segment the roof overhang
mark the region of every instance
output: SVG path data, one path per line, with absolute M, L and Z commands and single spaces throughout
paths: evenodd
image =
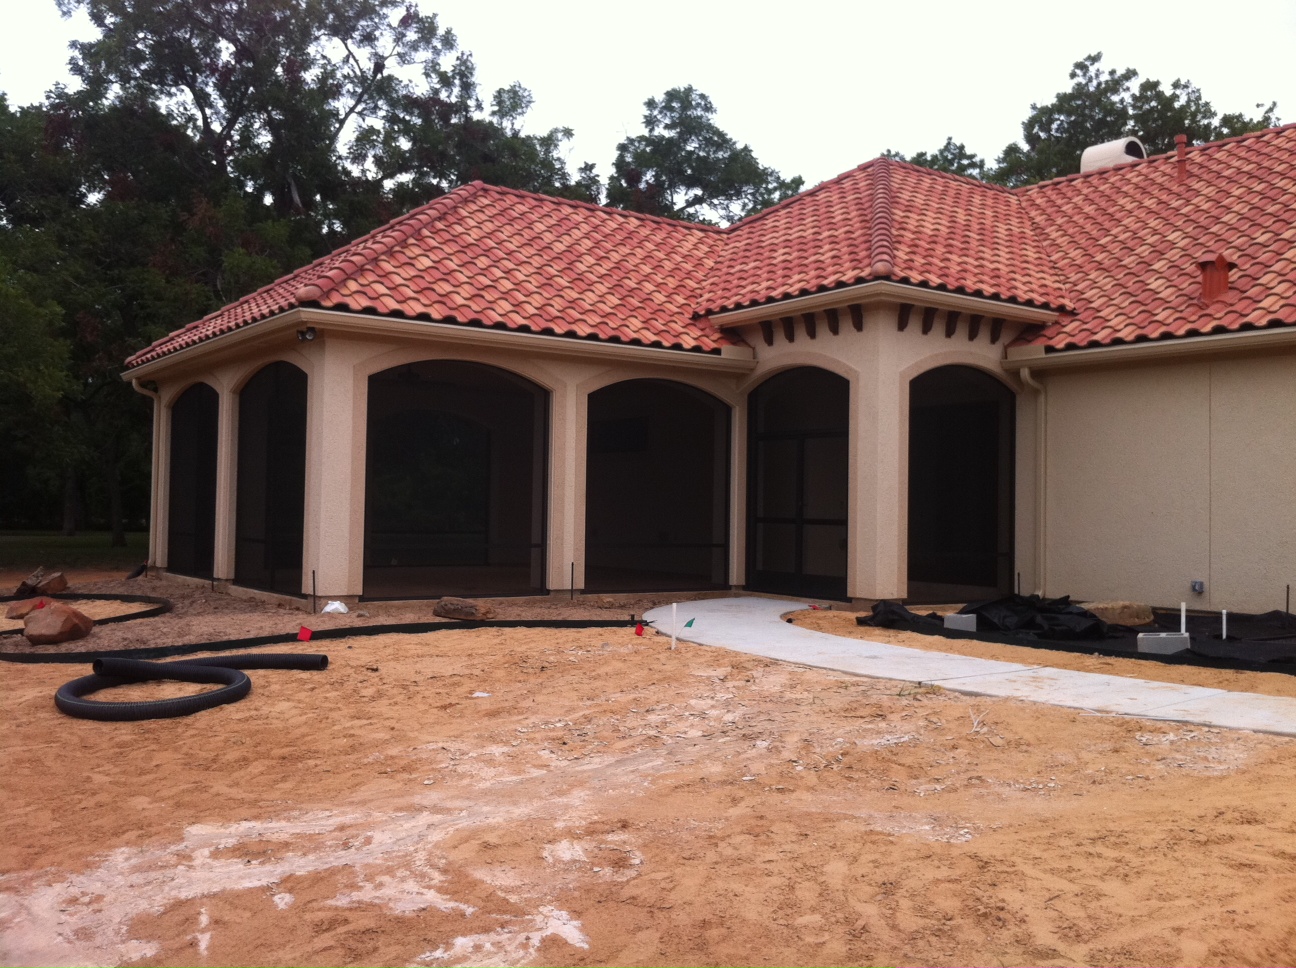
M 709 315 L 709 321 L 721 329 L 796 314 L 855 304 L 867 305 L 884 303 L 899 304 L 917 304 L 999 318 L 1009 321 L 1038 325 L 1052 323 L 1058 318 L 1057 309 L 1030 306 L 885 280 L 875 280 L 812 294 Z
M 1041 346 L 1026 346 L 1010 347 L 1002 364 L 1004 368 L 1013 371 L 1028 368 L 1033 373 L 1039 371 L 1181 359 L 1229 353 L 1246 353 L 1264 350 L 1296 350 L 1296 325 L 1201 336 L 1187 336 L 1164 340 L 1048 352 Z
M 641 362 L 724 371 L 748 372 L 755 367 L 754 351 L 748 346 L 721 347 L 720 354 L 617 343 L 450 323 L 422 321 L 321 309 L 298 307 L 219 335 L 122 372 L 124 381 L 153 379 L 171 369 L 192 365 L 195 360 L 208 355 L 223 355 L 282 337 L 285 332 L 309 327 L 356 336 L 434 339 L 439 343 L 507 348 L 545 355 Z

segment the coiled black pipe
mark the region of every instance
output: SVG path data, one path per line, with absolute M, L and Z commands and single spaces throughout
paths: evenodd
M 63 685 L 55 694 L 55 704 L 64 714 L 102 721 L 132 721 L 183 716 L 241 699 L 251 691 L 251 680 L 241 669 L 291 669 L 313 671 L 327 668 L 328 656 L 320 654 L 247 654 L 204 658 L 165 663 L 107 657 L 93 660 L 94 674 L 76 679 Z M 101 702 L 83 697 L 98 691 L 115 686 L 154 680 L 171 680 L 205 684 L 218 683 L 222 688 L 189 696 L 141 702 Z

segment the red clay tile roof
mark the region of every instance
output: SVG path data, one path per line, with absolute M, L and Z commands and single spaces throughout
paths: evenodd
M 967 178 L 879 158 L 731 226 L 722 252 L 699 300 L 704 313 L 731 310 L 877 279 L 885 279 L 1051 308 L 1069 308 L 1070 299 L 1019 200 L 1010 191 Z
M 137 366 L 300 305 L 689 350 L 716 351 L 733 340 L 693 314 L 697 294 L 720 246 L 721 230 L 474 183 L 455 190 L 157 342 L 131 357 L 126 366 Z
M 1046 243 L 1075 303 L 1075 314 L 1066 314 L 1027 342 L 1055 350 L 1232 331 L 1250 327 L 1296 324 L 1296 124 L 1187 149 L 1185 183 L 1178 182 L 1176 155 L 1171 154 L 1019 189 L 1017 193 Z M 1203 305 L 1201 263 L 1222 254 L 1237 266 L 1230 279 L 1230 292 L 1216 302 Z
M 442 197 L 142 350 L 126 362 L 131 368 L 299 305 L 714 353 L 732 341 L 706 315 L 881 278 L 1058 310 L 1058 320 L 1025 341 L 1056 350 L 1296 323 L 1296 124 L 1187 150 L 1187 182 L 1179 183 L 1173 154 L 1012 191 L 880 158 L 723 230 L 660 219 L 474 183 Z M 1201 262 L 1221 254 L 1236 265 L 1228 294 L 1207 306 L 1201 302 Z

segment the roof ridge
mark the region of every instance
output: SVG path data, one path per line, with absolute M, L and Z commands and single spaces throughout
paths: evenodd
M 363 236 L 338 248 L 317 262 L 336 256 L 335 264 L 325 268 L 292 295 L 297 302 L 317 301 L 333 290 L 362 265 L 367 265 L 407 241 L 424 228 L 431 221 L 443 217 L 479 193 L 486 186 L 478 180 L 459 187 L 393 219 Z M 348 270 L 343 270 L 341 265 L 346 255 L 355 253 L 354 265 Z M 326 280 L 327 286 L 319 285 Z
M 1132 169 L 1133 167 L 1151 164 L 1161 164 L 1177 159 L 1177 152 L 1172 150 L 1140 159 L 1133 159 L 1129 161 L 1084 172 L 1075 172 L 1044 181 L 1021 186 L 1007 190 L 1013 194 L 1024 193 L 1060 184 Z M 1234 145 L 1245 141 L 1296 131 L 1296 121 L 1287 124 L 1245 133 L 1214 141 L 1186 146 L 1186 151 L 1200 153 Z
M 871 167 L 885 159 L 879 157 L 865 162 L 766 208 L 745 217 L 724 228 L 724 232 L 729 233 L 764 219 L 772 214 L 796 203 Z
M 609 215 L 621 216 L 674 227 L 716 233 L 726 231 L 723 227 L 694 222 L 593 203 L 581 200 L 543 194 L 504 186 L 494 185 L 480 181 L 472 183 L 489 192 L 508 194 L 534 200 L 574 207 Z
M 880 163 L 872 184 L 870 223 L 870 242 L 871 272 L 879 276 L 890 276 L 895 269 L 895 256 L 892 211 L 891 171 L 886 159 L 878 159 Z
M 780 210 L 873 167 L 885 168 L 889 166 L 899 166 L 924 175 L 956 181 L 983 188 L 1000 193 L 1011 193 L 1011 189 L 972 177 L 930 168 L 880 155 L 848 170 L 819 183 L 797 194 L 750 215 L 726 227 L 723 231 L 730 232 L 759 221 Z

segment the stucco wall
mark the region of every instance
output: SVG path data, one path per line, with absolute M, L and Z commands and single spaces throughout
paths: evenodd
M 991 341 L 990 326 L 981 327 L 975 340 L 969 340 L 966 317 L 949 338 L 944 335 L 945 312 L 941 312 L 936 327 L 922 333 L 921 311 L 914 311 L 904 332 L 898 329 L 897 305 L 882 304 L 865 308 L 863 331 L 856 332 L 843 311 L 838 336 L 828 333 L 824 316 L 819 313 L 815 339 L 810 339 L 798 317 L 794 341 L 789 343 L 781 326 L 774 326 L 773 345 L 765 345 L 759 326 L 742 326 L 740 332 L 756 349 L 757 367 L 742 385 L 743 395 L 777 372 L 795 366 L 819 366 L 847 378 L 851 383 L 850 506 L 847 593 L 853 598 L 902 598 L 907 595 L 908 551 L 907 547 L 909 382 L 926 371 L 945 365 L 971 366 L 993 375 L 1017 392 L 1019 383 L 1000 366 L 1005 347 L 1022 327 L 1010 321 L 996 343 Z M 1018 500 L 1025 498 L 1026 515 L 1017 510 L 1017 548 L 1030 547 L 1033 540 L 1033 479 L 1029 473 L 1019 473 Z M 1018 465 L 1033 466 L 1032 436 L 1024 439 L 1019 428 Z
M 1285 583 L 1296 582 L 1296 356 L 1285 355 L 1047 373 L 1046 592 L 1088 599 L 1124 598 L 1167 606 L 1186 600 L 1191 606 L 1256 611 L 1282 607 Z M 1206 582 L 1206 593 L 1196 596 L 1189 588 L 1194 578 Z

